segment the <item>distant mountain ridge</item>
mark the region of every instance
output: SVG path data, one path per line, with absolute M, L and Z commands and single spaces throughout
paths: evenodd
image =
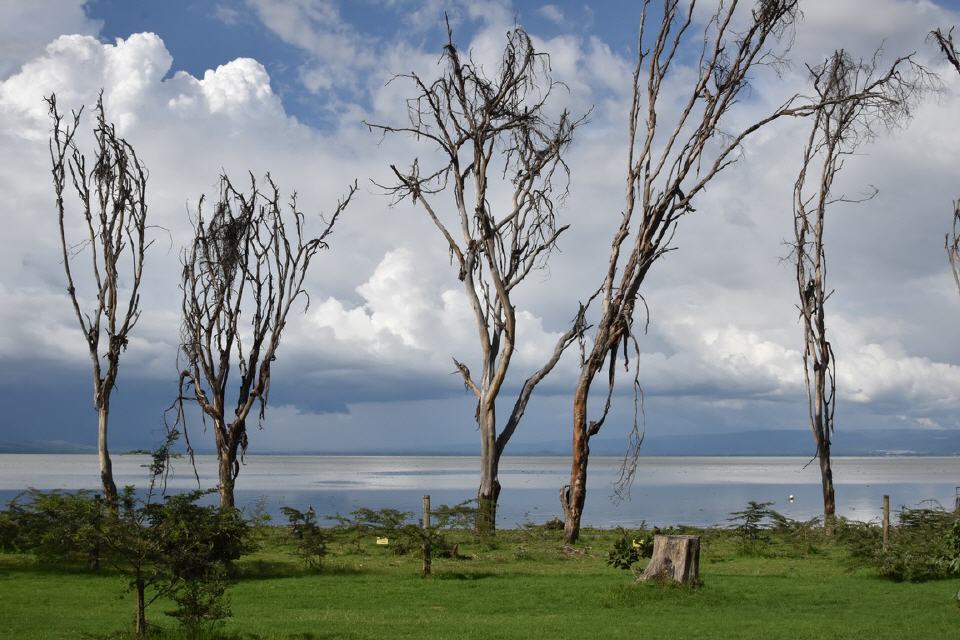
M 812 456 L 814 452 L 812 436 L 804 430 L 760 430 L 738 432 L 671 435 L 651 435 L 644 439 L 642 454 L 646 456 Z M 960 430 L 861 430 L 839 432 L 834 436 L 833 453 L 838 456 L 873 456 L 896 455 L 929 456 L 960 456 Z M 251 454 L 404 455 L 477 455 L 477 443 L 464 443 L 451 445 L 425 446 L 419 448 L 369 447 L 338 450 L 306 450 L 302 451 L 251 449 Z M 0 453 L 95 453 L 95 447 L 62 441 L 38 441 L 23 443 L 0 442 Z M 560 439 L 540 442 L 510 442 L 506 455 L 544 456 L 569 455 L 570 441 Z M 591 454 L 607 456 L 623 455 L 625 442 L 612 438 L 594 438 L 590 444 Z M 200 446 L 199 453 L 212 452 Z

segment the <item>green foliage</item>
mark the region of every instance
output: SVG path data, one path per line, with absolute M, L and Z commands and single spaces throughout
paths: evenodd
M 616 568 L 626 570 L 630 570 L 635 563 L 639 561 L 640 557 L 640 553 L 638 549 L 634 547 L 632 541 L 625 536 L 620 536 L 614 543 L 613 549 L 608 554 L 607 564 Z
M 844 518 L 837 518 L 834 527 L 834 535 L 839 542 L 846 546 L 853 562 L 875 564 L 882 549 L 882 530 L 880 526 L 874 523 L 867 523 L 848 520 Z
M 457 530 L 464 530 L 471 529 L 474 525 L 477 513 L 477 509 L 473 504 L 477 501 L 473 500 L 467 500 L 451 506 L 445 505 L 441 505 L 436 509 L 431 511 L 431 522 L 432 526 L 438 529 Z
M 165 613 L 179 620 L 188 637 L 195 637 L 204 629 L 230 615 L 225 596 L 229 566 L 244 554 L 253 550 L 249 526 L 238 510 L 199 505 L 197 501 L 211 491 L 195 491 L 167 496 L 160 502 L 152 502 L 150 492 L 145 501 L 138 500 L 132 487 L 126 487 L 120 499 L 120 506 L 115 518 L 110 519 L 105 534 L 112 564 L 124 575 L 131 589 L 153 594 L 143 602 L 144 608 L 161 596 L 168 597 L 176 606 Z
M 289 521 L 289 532 L 295 543 L 298 554 L 310 569 L 319 569 L 322 565 L 323 558 L 327 555 L 327 548 L 330 541 L 330 536 L 328 532 L 317 524 L 316 513 L 312 505 L 305 513 L 290 507 L 282 507 L 282 511 Z
M 125 487 L 118 500 L 117 508 L 113 513 L 99 497 L 88 492 L 30 491 L 14 499 L 0 515 L 0 532 L 4 549 L 32 553 L 42 562 L 72 565 L 82 563 L 91 569 L 98 569 L 103 562 L 123 576 L 129 587 L 144 597 L 143 609 L 160 597 L 169 597 L 176 606 L 169 614 L 182 622 L 186 631 L 195 634 L 200 627 L 230 614 L 224 600 L 229 564 L 252 550 L 248 525 L 238 511 L 196 504 L 208 492 L 198 491 L 168 496 L 160 502 L 152 502 L 154 486 L 153 482 L 144 501 L 138 498 L 133 487 Z
M 431 528 L 425 529 L 417 523 L 410 521 L 414 513 L 388 509 L 376 510 L 361 508 L 351 512 L 349 518 L 338 514 L 332 518 L 338 523 L 336 530 L 346 540 L 352 544 L 357 553 L 364 553 L 364 541 L 374 537 L 387 537 L 390 541 L 390 547 L 396 555 L 404 555 L 414 550 L 420 549 L 428 543 L 437 555 L 443 557 L 459 557 L 458 545 L 450 544 L 444 532 L 471 528 L 476 516 L 476 509 L 472 505 L 473 499 L 450 506 L 444 504 L 431 511 Z
M 781 555 L 794 555 L 805 556 L 817 552 L 817 545 L 824 544 L 827 540 L 820 517 L 816 517 L 806 521 L 794 520 L 787 517 L 772 509 L 768 509 L 771 532 L 776 534 L 778 538 L 789 545 L 793 553 L 780 551 Z
M 652 557 L 654 536 L 662 532 L 657 526 L 648 531 L 643 523 L 638 529 L 626 529 L 620 526 L 616 530 L 618 536 L 614 542 L 613 547 L 608 553 L 607 564 L 620 569 L 628 570 L 642 558 Z
M 164 613 L 177 619 L 190 639 L 201 637 L 212 628 L 222 625 L 223 621 L 232 615 L 226 596 L 226 590 L 228 585 L 226 568 L 220 563 L 210 566 L 200 579 L 188 580 L 181 583 L 179 587 L 171 592 L 170 597 L 177 607 Z
M 769 544 L 770 539 L 768 533 L 768 529 L 772 528 L 776 522 L 783 520 L 783 516 L 770 509 L 774 502 L 763 502 L 749 501 L 746 510 L 730 513 L 729 522 L 737 523 L 732 527 L 740 539 L 742 551 L 752 553 L 759 551 L 763 546 Z
M 351 512 L 349 517 L 338 514 L 332 517 L 337 522 L 336 530 L 340 536 L 352 544 L 356 553 L 364 553 L 364 542 L 373 537 L 386 537 L 390 539 L 394 549 L 399 554 L 406 553 L 407 549 L 400 544 L 399 539 L 397 544 L 393 544 L 393 540 L 398 539 L 398 534 L 403 528 L 406 522 L 414 513 L 391 509 L 374 510 L 366 508 L 360 508 Z
M 904 508 L 900 511 L 898 526 L 891 528 L 889 545 L 886 550 L 881 549 L 877 556 L 877 562 L 881 574 L 896 581 L 921 582 L 931 580 L 948 578 L 960 575 L 960 514 L 939 508 L 922 508 L 912 509 Z
M 948 543 L 947 567 L 953 574 L 960 575 L 960 518 L 957 518 L 951 528 Z
M 882 528 L 877 524 L 859 523 L 839 519 L 835 530 L 837 539 L 848 548 L 851 558 L 875 566 L 881 575 L 899 582 L 921 582 L 952 577 L 960 575 L 960 515 L 940 508 L 902 508 L 896 526 L 890 527 L 888 548 L 883 549 Z
M 39 560 L 48 563 L 82 563 L 92 570 L 99 568 L 102 554 L 104 524 L 108 516 L 105 504 L 100 498 L 86 491 L 70 492 L 57 491 L 45 492 L 31 489 L 10 501 L 0 520 L 0 544 L 5 549 L 34 553 Z

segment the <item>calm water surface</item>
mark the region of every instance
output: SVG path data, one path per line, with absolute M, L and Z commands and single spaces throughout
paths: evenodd
M 808 458 L 778 457 L 655 457 L 641 459 L 629 500 L 619 501 L 612 498 L 613 485 L 619 474 L 619 458 L 591 458 L 584 523 L 596 526 L 634 526 L 640 523 L 711 525 L 725 523 L 729 513 L 743 508 L 748 500 L 776 502 L 775 508 L 792 518 L 805 519 L 818 515 L 822 507 L 817 464 L 804 468 Z M 237 481 L 237 505 L 248 508 L 261 499 L 270 513 L 277 515 L 282 505 L 304 509 L 312 504 L 321 514 L 346 513 L 360 506 L 418 511 L 422 494 L 431 494 L 434 504 L 451 504 L 475 497 L 479 463 L 475 457 L 337 456 L 286 456 L 250 455 Z M 871 458 L 835 458 L 838 512 L 851 519 L 870 520 L 879 518 L 883 494 L 890 494 L 892 506 L 913 506 L 927 499 L 952 507 L 960 480 L 960 457 L 875 457 Z M 508 527 L 527 521 L 541 522 L 560 515 L 559 490 L 569 479 L 569 458 L 560 457 L 507 457 L 501 462 L 500 479 L 502 486 L 499 526 Z M 0 454 L 0 499 L 7 501 L 25 488 L 78 490 L 99 488 L 98 464 L 95 455 Z M 114 471 L 118 485 L 146 486 L 146 456 L 115 456 Z M 198 483 L 187 460 L 177 460 L 168 485 L 169 491 L 196 488 Z M 216 487 L 216 465 L 214 456 L 197 456 L 201 487 Z

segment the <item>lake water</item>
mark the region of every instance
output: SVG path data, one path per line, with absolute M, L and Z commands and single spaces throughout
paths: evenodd
M 749 500 L 776 502 L 774 508 L 795 519 L 807 519 L 822 513 L 819 472 L 816 462 L 804 469 L 808 459 L 788 457 L 642 457 L 629 499 L 619 502 L 611 497 L 613 484 L 619 474 L 620 459 L 599 456 L 591 459 L 584 524 L 596 526 L 635 526 L 644 521 L 651 525 L 689 524 L 702 525 L 725 524 L 729 513 L 743 508 Z M 241 470 L 236 491 L 238 506 L 249 507 L 262 498 L 269 513 L 276 515 L 282 505 L 304 509 L 312 504 L 320 514 L 346 513 L 358 507 L 389 508 L 418 512 L 423 494 L 430 494 L 434 505 L 452 504 L 475 497 L 479 462 L 475 457 L 343 456 L 288 456 L 250 455 Z M 927 499 L 952 508 L 960 478 L 960 457 L 873 457 L 869 458 L 836 458 L 834 464 L 838 512 L 848 518 L 866 521 L 879 519 L 883 494 L 891 495 L 891 507 L 914 506 Z M 507 457 L 501 462 L 499 527 L 511 527 L 526 521 L 541 522 L 560 515 L 559 490 L 569 479 L 569 458 L 558 457 Z M 0 500 L 7 501 L 25 488 L 78 490 L 99 488 L 98 462 L 95 455 L 0 454 Z M 146 456 L 115 456 L 114 469 L 117 485 L 146 485 Z M 169 491 L 198 487 L 188 460 L 177 460 L 168 485 Z M 216 462 L 214 456 L 197 456 L 200 483 L 204 488 L 216 486 Z

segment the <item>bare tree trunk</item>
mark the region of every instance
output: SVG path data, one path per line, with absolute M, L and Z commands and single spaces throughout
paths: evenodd
M 146 606 L 145 601 L 145 584 L 143 578 L 138 578 L 136 581 L 137 607 L 135 632 L 136 638 L 142 638 L 146 636 L 147 628 L 145 613 Z
M 218 490 L 221 509 L 235 508 L 234 491 L 235 482 L 234 473 L 234 462 L 231 458 L 229 451 L 225 451 L 221 450 L 218 454 L 218 463 L 219 481 Z
M 98 454 L 100 475 L 103 488 L 104 498 L 111 510 L 115 510 L 117 505 L 117 490 L 112 471 L 112 464 L 108 448 L 108 433 L 109 401 L 103 400 L 98 408 Z
M 497 503 L 500 490 L 500 484 L 498 480 L 498 471 L 500 455 L 496 445 L 496 423 L 495 408 L 491 405 L 479 418 L 481 434 L 481 463 L 476 522 L 476 532 L 481 535 L 492 535 L 496 529 L 496 521 Z
M 828 531 L 832 531 L 835 518 L 836 505 L 831 462 L 830 445 L 829 440 L 819 447 L 819 458 L 821 475 L 824 510 L 824 525 Z
M 587 403 L 589 378 L 581 380 L 575 393 L 571 474 L 570 483 L 561 490 L 561 501 L 565 515 L 564 544 L 571 544 L 579 540 L 580 524 L 586 494 L 587 468 L 589 457 L 589 438 L 587 424 Z

